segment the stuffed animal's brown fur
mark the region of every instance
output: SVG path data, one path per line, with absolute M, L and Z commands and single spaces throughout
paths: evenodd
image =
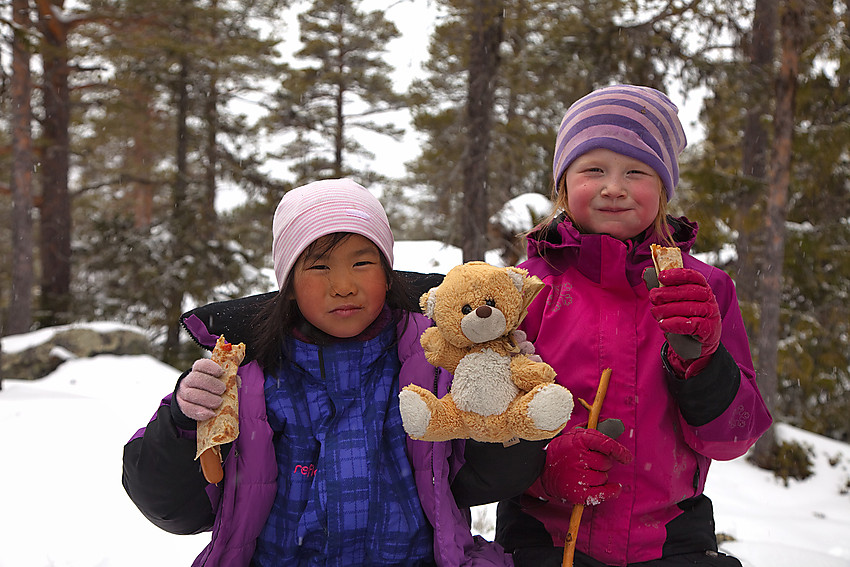
M 414 440 L 439 441 L 457 438 L 471 438 L 479 441 L 504 442 L 517 438 L 533 440 L 551 438 L 561 431 L 569 418 L 573 407 L 572 396 L 568 390 L 554 382 L 555 372 L 548 364 L 531 359 L 517 348 L 512 335 L 526 313 L 527 306 L 544 285 L 539 279 L 518 268 L 499 268 L 483 262 L 470 262 L 451 269 L 441 284 L 422 296 L 420 303 L 424 311 L 436 324 L 423 333 L 421 340 L 427 360 L 433 365 L 442 367 L 454 374 L 450 393 L 438 399 L 433 393 L 415 385 L 406 386 L 400 394 L 400 409 L 406 431 Z

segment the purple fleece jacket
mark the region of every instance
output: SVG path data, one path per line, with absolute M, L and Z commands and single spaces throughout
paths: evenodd
M 248 567 L 254 551 L 256 539 L 267 519 L 275 494 L 277 472 L 271 429 L 267 422 L 263 389 L 264 373 L 256 362 L 251 362 L 238 369 L 242 381 L 239 404 L 240 433 L 224 464 L 225 476 L 220 486 L 209 485 L 207 490 L 216 513 L 211 542 L 194 562 L 194 566 Z M 458 509 L 450 489 L 450 483 L 462 465 L 464 441 L 460 440 L 440 443 L 413 441 L 408 438 L 407 447 L 423 509 L 434 529 L 434 551 L 437 564 L 441 566 L 511 566 L 513 560 L 497 545 L 471 535 L 464 512 Z M 399 341 L 398 352 L 401 363 L 400 387 L 413 382 L 432 391 L 436 384 L 438 396 L 445 395 L 452 377 L 442 369 L 438 374 L 424 357 L 418 336 L 431 324 L 424 316 L 414 313 L 405 329 L 403 321 L 398 328 L 404 331 Z M 185 320 L 187 328 L 202 345 L 213 345 L 216 339 L 196 317 Z

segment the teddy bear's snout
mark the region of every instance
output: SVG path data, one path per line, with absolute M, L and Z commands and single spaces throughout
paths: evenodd
M 465 315 L 461 321 L 461 331 L 463 335 L 474 343 L 481 343 L 497 339 L 505 334 L 507 330 L 507 321 L 503 312 L 497 308 L 486 304 L 476 308 Z

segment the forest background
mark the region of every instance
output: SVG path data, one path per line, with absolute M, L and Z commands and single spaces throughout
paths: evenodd
M 76 321 L 117 320 L 152 329 L 164 361 L 182 368 L 198 353 L 181 341 L 177 319 L 185 306 L 267 290 L 270 218 L 283 192 L 310 180 L 347 175 L 380 192 L 399 240 L 433 239 L 462 248 L 464 261 L 483 259 L 485 251 L 498 249 L 505 264 L 524 258 L 522 239 L 513 227 L 499 225 L 497 212 L 513 198 L 530 193 L 550 194 L 552 149 L 558 125 L 568 105 L 594 88 L 623 81 L 664 89 L 680 107 L 700 104 L 697 128 L 703 133 L 681 156 L 682 183 L 671 209 L 701 224 L 696 250 L 735 278 L 764 397 L 777 419 L 845 442 L 850 441 L 850 253 L 850 0 L 398 0 L 394 2 L 323 0 L 1 0 L 0 19 L 0 259 L 0 327 L 4 336 Z M 400 34 L 395 22 L 425 5 L 433 15 L 422 66 L 410 70 L 413 79 L 400 87 L 388 56 Z M 382 150 L 401 141 L 413 147 L 405 167 L 384 167 L 395 157 Z M 780 451 L 768 434 L 753 456 L 767 467 Z M 222 195 L 239 196 L 231 206 L 221 207 Z

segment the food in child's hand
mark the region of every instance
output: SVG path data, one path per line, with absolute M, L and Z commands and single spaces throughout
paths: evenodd
M 651 254 L 654 266 L 657 274 L 664 270 L 684 267 L 680 248 L 674 247 L 665 247 L 655 244 L 651 244 Z M 694 337 L 690 335 L 684 335 L 673 333 L 666 333 L 665 336 L 670 347 L 684 360 L 691 360 L 699 357 L 702 347 L 701 343 Z
M 222 367 L 223 371 L 220 379 L 225 383 L 226 389 L 222 397 L 222 403 L 216 411 L 216 416 L 197 423 L 197 452 L 195 458 L 200 460 L 202 470 L 207 481 L 214 484 L 222 481 L 223 473 L 220 445 L 234 441 L 239 435 L 238 412 L 238 398 L 239 378 L 236 371 L 244 358 L 246 348 L 244 343 L 233 345 L 227 342 L 224 337 L 220 335 L 210 358 Z
M 651 253 L 656 272 L 660 272 L 667 269 L 682 268 L 683 266 L 681 251 L 678 247 L 665 247 L 655 244 L 651 244 Z

